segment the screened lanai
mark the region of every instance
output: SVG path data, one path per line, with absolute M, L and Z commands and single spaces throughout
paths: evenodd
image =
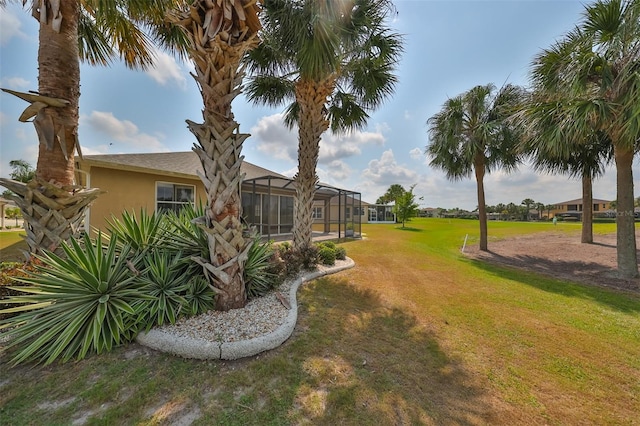
M 245 170 L 246 176 L 242 186 L 242 200 L 243 216 L 248 225 L 255 228 L 264 237 L 268 239 L 281 240 L 289 238 L 293 230 L 295 185 L 294 180 L 281 175 L 271 174 L 256 176 L 251 176 L 249 171 Z M 362 211 L 361 196 L 359 192 L 345 190 L 324 184 L 317 184 L 314 199 L 314 216 L 313 235 L 315 239 L 352 237 L 357 238 L 361 237 Z

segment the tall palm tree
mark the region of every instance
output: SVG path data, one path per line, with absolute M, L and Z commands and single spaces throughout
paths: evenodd
M 578 26 L 550 48 L 542 51 L 533 61 L 532 80 L 535 90 L 549 95 L 537 105 L 544 119 L 555 126 L 544 143 L 546 151 L 564 153 L 571 145 L 566 140 L 577 143 L 587 131 L 602 132 L 609 138 L 613 147 L 616 172 L 618 208 L 617 223 L 617 255 L 618 271 L 621 276 L 629 278 L 638 276 L 633 205 L 634 199 L 632 165 L 640 134 L 640 115 L 638 111 L 638 101 L 640 94 L 640 0 L 599 0 L 585 7 L 584 15 Z
M 430 142 L 425 151 L 431 159 L 430 165 L 442 169 L 449 179 L 456 180 L 470 177 L 474 173 L 476 178 L 480 232 L 480 249 L 487 252 L 487 222 L 484 187 L 484 175 L 497 168 L 502 168 L 510 172 L 521 162 L 518 147 L 520 136 L 517 126 L 507 120 L 523 96 L 523 90 L 516 85 L 505 85 L 498 91 L 492 83 L 484 86 L 476 86 L 467 92 L 446 101 L 442 109 L 427 121 Z
M 297 250 L 311 245 L 312 227 L 312 205 L 318 178 L 316 173 L 321 135 L 330 128 L 334 133 L 364 128 L 371 111 L 380 106 L 386 97 L 392 94 L 397 81 L 394 71 L 402 49 L 400 36 L 390 31 L 384 22 L 395 9 L 389 0 L 302 0 L 298 1 L 266 0 L 264 6 L 262 41 L 260 46 L 249 54 L 249 66 L 253 76 L 247 87 L 248 97 L 256 103 L 274 106 L 288 104 L 285 121 L 289 127 L 298 126 L 298 171 L 295 177 L 296 194 L 294 208 L 293 244 Z
M 31 103 L 20 116 L 19 121 L 32 120 L 38 136 L 39 148 L 35 179 L 26 184 L 7 179 L 0 179 L 0 183 L 15 193 L 12 197 L 21 209 L 26 222 L 27 242 L 31 252 L 36 253 L 44 249 L 60 251 L 59 243 L 73 237 L 80 231 L 85 209 L 100 193 L 100 189 L 84 189 L 74 184 L 74 154 L 81 151 L 78 141 L 78 108 L 80 92 L 80 59 L 94 65 L 107 65 L 113 58 L 120 57 L 130 68 L 144 68 L 152 63 L 151 40 L 145 30 L 155 39 L 170 44 L 180 36 L 162 23 L 162 18 L 168 6 L 172 6 L 175 0 L 124 0 L 107 2 L 95 0 L 32 0 L 30 9 L 33 16 L 39 21 L 38 80 L 38 93 L 23 93 L 2 89 Z M 5 6 L 7 1 L 1 1 L 0 6 Z M 23 7 L 28 0 L 22 0 Z
M 207 191 L 207 204 L 206 215 L 200 222 L 208 237 L 210 259 L 198 258 L 193 259 L 202 265 L 212 287 L 216 292 L 216 309 L 225 310 L 244 307 L 247 300 L 243 278 L 244 265 L 249 247 L 248 240 L 244 239 L 241 218 L 241 195 L 240 190 L 243 177 L 240 171 L 243 158 L 241 151 L 243 142 L 250 135 L 241 133 L 232 113 L 231 103 L 240 92 L 245 69 L 240 62 L 246 53 L 257 45 L 260 26 L 258 15 L 259 9 L 255 0 L 197 0 L 171 14 L 171 21 L 183 28 L 189 40 L 188 54 L 195 66 L 195 79 L 200 89 L 204 104 L 203 115 L 204 122 L 200 124 L 187 120 L 188 127 L 199 143 L 192 148 L 198 155 L 205 171 L 200 177 Z
M 581 179 L 582 185 L 582 222 L 581 243 L 593 244 L 593 201 L 592 188 L 593 180 L 603 175 L 608 165 L 613 161 L 613 146 L 608 136 L 602 132 L 591 132 L 571 149 L 563 154 L 555 150 L 549 151 L 544 149 L 549 147 L 545 142 L 548 131 L 557 131 L 558 125 L 536 131 L 536 112 L 534 104 L 534 110 L 529 112 L 526 106 L 522 110 L 530 113 L 529 119 L 533 121 L 528 124 L 526 151 L 531 156 L 535 170 L 551 173 L 560 173 Z M 570 142 L 566 141 L 565 145 L 569 146 Z

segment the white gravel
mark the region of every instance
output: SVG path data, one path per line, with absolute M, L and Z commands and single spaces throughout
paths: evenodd
M 288 310 L 277 298 L 274 290 L 267 295 L 250 300 L 244 308 L 231 310 L 226 312 L 216 311 L 211 311 L 197 316 L 182 318 L 173 325 L 158 326 L 158 330 L 179 337 L 186 337 L 215 343 L 224 342 L 232 342 L 250 339 L 273 331 L 284 322 L 288 314 Z M 287 301 L 292 281 L 287 281 L 277 289 Z
M 193 317 L 180 319 L 176 324 L 153 328 L 147 333 L 141 332 L 136 339 L 139 343 L 152 348 L 187 358 L 208 359 L 236 359 L 256 354 L 277 347 L 289 338 L 293 331 L 297 320 L 297 303 L 296 296 L 298 287 L 305 282 L 355 266 L 352 259 L 348 258 L 329 267 L 320 265 L 315 271 L 307 272 L 296 278 L 285 283 L 273 292 L 250 301 L 244 308 L 222 312 L 214 311 Z M 286 308 L 277 298 L 277 292 L 290 303 L 290 309 Z

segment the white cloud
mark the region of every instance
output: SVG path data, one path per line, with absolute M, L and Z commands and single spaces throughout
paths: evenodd
M 4 126 L 8 124 L 9 123 L 9 119 L 8 115 L 1 111 L 0 112 L 0 125 Z
M 186 79 L 185 75 L 186 73 L 173 57 L 161 51 L 154 51 L 154 65 L 145 72 L 158 83 L 164 86 L 173 81 L 182 89 L 186 89 Z
M 21 77 L 4 77 L 0 80 L 0 84 L 4 87 L 15 89 L 23 89 L 31 87 L 31 82 Z
M 412 149 L 409 152 L 411 158 L 415 160 L 424 160 L 425 158 L 424 150 L 420 148 L 417 147 Z
M 375 159 L 370 161 L 367 168 L 363 172 L 363 176 L 367 182 L 389 186 L 393 184 L 410 185 L 416 183 L 419 177 L 418 173 L 411 169 L 403 165 L 397 163 L 394 156 L 393 151 L 390 149 L 383 152 L 380 159 Z
M 21 28 L 21 24 L 20 20 L 9 11 L 5 9 L 0 14 L 0 45 L 4 46 L 14 37 L 26 38 L 26 34 L 22 32 Z
M 405 110 L 404 113 L 404 119 L 408 121 L 413 119 L 413 115 L 409 110 Z
M 168 150 L 161 142 L 157 136 L 153 136 L 145 133 L 141 133 L 136 125 L 132 122 L 128 120 L 119 120 L 110 112 L 93 111 L 89 116 L 81 116 L 81 125 L 86 124 L 98 132 L 106 135 L 107 139 L 117 142 L 121 142 L 127 145 L 126 150 L 130 152 L 131 148 L 143 152 L 166 152 Z
M 279 113 L 261 118 L 256 125 L 251 128 L 252 139 L 256 140 L 258 150 L 274 158 L 297 162 L 298 136 L 297 126 L 292 129 L 286 128 L 283 121 L 283 114 Z M 362 154 L 362 147 L 366 145 L 375 145 L 380 146 L 384 145 L 385 139 L 382 131 L 370 132 L 355 131 L 339 135 L 335 135 L 327 131 L 322 136 L 320 143 L 319 164 L 330 164 L 335 161 Z
M 297 129 L 290 130 L 284 125 L 283 118 L 283 114 L 274 114 L 274 115 L 262 117 L 250 131 L 252 137 L 248 140 L 253 143 L 257 143 L 257 149 L 261 152 L 273 158 L 297 162 Z

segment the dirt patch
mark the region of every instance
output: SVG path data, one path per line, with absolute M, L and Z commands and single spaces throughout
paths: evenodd
M 594 235 L 594 244 L 580 244 L 580 235 L 555 232 L 545 232 L 489 242 L 488 247 L 490 252 L 483 252 L 479 250 L 477 245 L 467 247 L 464 252 L 468 257 L 482 261 L 498 264 L 506 265 L 517 268 L 540 273 L 556 278 L 592 285 L 640 293 L 640 279 L 623 279 L 617 275 L 616 234 Z M 640 248 L 640 238 L 635 242 Z

